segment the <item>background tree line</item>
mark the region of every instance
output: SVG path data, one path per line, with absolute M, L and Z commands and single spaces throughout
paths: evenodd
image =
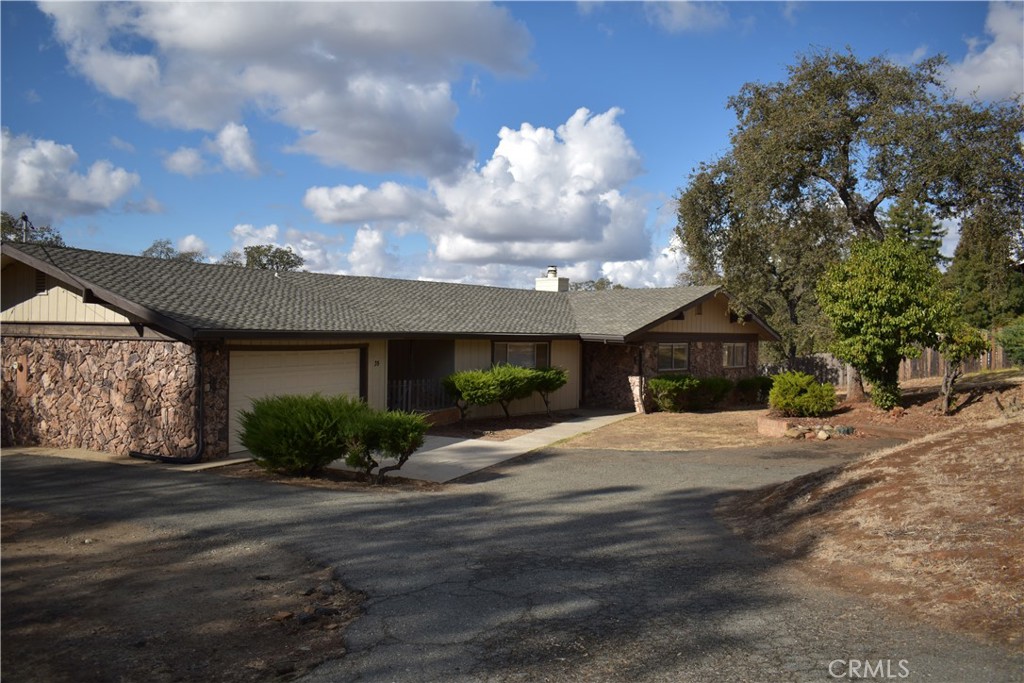
M 217 262 L 221 264 L 267 270 L 282 271 L 296 271 L 304 265 L 304 258 L 292 251 L 290 247 L 281 248 L 271 244 L 246 246 L 242 251 L 232 250 L 225 253 Z M 27 215 L 23 212 L 18 219 L 5 211 L 0 213 L 0 223 L 3 241 L 42 244 L 61 247 L 67 246 L 59 231 L 51 226 L 36 226 L 32 224 Z M 192 262 L 205 262 L 206 256 L 202 251 L 181 251 L 175 248 L 170 239 L 158 239 L 140 253 L 141 256 L 168 260 L 178 260 Z

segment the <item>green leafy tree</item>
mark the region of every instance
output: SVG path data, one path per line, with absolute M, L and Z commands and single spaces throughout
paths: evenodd
M 945 304 L 946 308 L 940 326 L 938 350 L 946 362 L 943 380 L 940 391 L 942 412 L 946 415 L 950 413 L 956 383 L 962 376 L 965 361 L 978 357 L 988 349 L 988 340 L 982 333 L 965 322 L 955 311 L 955 303 L 950 294 Z
M 734 158 L 728 157 L 712 165 L 704 165 L 691 177 L 689 187 L 678 196 L 676 233 L 690 261 L 686 284 L 722 284 L 739 304 L 754 311 L 780 333 L 782 344 L 770 344 L 765 357 L 770 360 L 790 359 L 824 349 L 830 337 L 830 328 L 820 312 L 815 287 L 827 267 L 840 259 L 849 231 L 846 218 L 819 194 L 806 202 L 782 209 L 776 207 L 746 205 L 746 193 L 737 186 L 736 166 Z
M 727 102 L 738 118 L 728 153 L 719 162 L 700 165 L 679 197 L 678 235 L 690 263 L 689 281 L 698 284 L 722 282 L 744 304 L 784 329 L 786 307 L 805 310 L 789 332 L 783 330 L 789 354 L 822 345 L 826 337 L 816 334 L 801 340 L 801 330 L 816 321 L 813 274 L 763 279 L 766 259 L 774 265 L 779 257 L 766 258 L 765 252 L 782 248 L 777 233 L 800 223 L 802 215 L 813 207 L 839 208 L 845 218 L 831 227 L 846 229 L 843 237 L 827 231 L 824 244 L 842 249 L 852 236 L 884 240 L 883 207 L 900 198 L 917 203 L 939 220 L 964 214 L 983 201 L 993 202 L 1005 216 L 1024 214 L 1024 150 L 1019 142 L 1024 126 L 1024 111 L 1017 102 L 987 103 L 959 101 L 940 81 L 945 59 L 935 56 L 908 68 L 877 57 L 862 62 L 852 52 L 824 51 L 800 56 L 783 82 L 746 84 Z M 818 270 L 835 252 L 816 253 L 814 241 L 804 242 L 809 268 Z M 797 249 L 799 234 L 787 240 Z
M 924 253 L 934 263 L 939 266 L 947 264 L 950 260 L 941 253 L 942 241 L 948 231 L 937 222 L 926 207 L 910 198 L 904 196 L 899 198 L 884 214 L 883 223 L 886 230 L 895 234 L 908 241 Z
M 282 248 L 267 244 L 269 245 L 252 245 L 244 248 L 245 262 L 246 267 L 265 270 L 282 271 L 296 271 L 304 265 L 304 258 L 294 252 L 289 248 Z
M 748 83 L 728 102 L 740 121 L 732 137 L 732 152 L 737 164 L 738 185 L 747 197 L 745 204 L 788 206 L 804 202 L 809 193 L 821 189 L 842 205 L 856 234 L 881 239 L 886 234 L 878 213 L 884 202 L 902 197 L 926 205 L 939 219 L 959 214 L 986 198 L 1020 216 L 1024 202 L 1024 152 L 1018 138 L 1024 130 L 1024 112 L 1016 101 L 990 104 L 961 102 L 940 82 L 945 59 L 933 56 L 907 68 L 877 56 L 863 62 L 850 53 L 825 51 L 800 57 L 790 69 L 788 81 L 768 84 Z
M 978 206 L 962 221 L 959 240 L 948 274 L 949 281 L 956 293 L 967 322 L 978 328 L 991 329 L 1007 322 L 1024 313 L 1024 274 L 1014 262 L 1013 251 L 1014 230 L 1020 230 L 1021 223 L 1014 216 L 1004 214 L 990 202 Z
M 0 212 L 0 226 L 2 226 L 2 241 L 38 244 L 61 247 L 67 246 L 58 230 L 49 226 L 34 226 L 24 212 L 16 219 L 10 214 L 6 212 Z
M 894 235 L 881 242 L 865 239 L 854 242 L 848 259 L 829 268 L 818 287 L 818 297 L 823 310 L 831 322 L 835 335 L 832 350 L 836 356 L 854 366 L 872 385 L 871 401 L 880 408 L 889 409 L 897 405 L 900 399 L 898 373 L 901 360 L 919 356 L 921 346 L 935 346 L 937 333 L 948 313 L 941 304 L 945 300 L 941 285 L 941 274 L 922 252 L 909 243 Z
M 148 247 L 141 252 L 141 256 L 165 260 L 174 260 L 190 262 L 201 262 L 204 254 L 200 251 L 180 251 L 175 248 L 169 239 L 157 239 Z

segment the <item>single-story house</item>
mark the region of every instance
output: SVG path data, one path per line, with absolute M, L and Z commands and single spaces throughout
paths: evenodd
M 452 405 L 441 389 L 441 379 L 454 371 L 488 367 L 497 362 L 566 368 L 570 381 L 552 397 L 552 408 L 563 410 L 585 406 L 643 410 L 645 379 L 666 371 L 738 377 L 756 374 L 759 341 L 779 339 L 777 333 L 755 316 L 732 312 L 728 295 L 716 286 L 569 292 L 568 281 L 551 268 L 533 290 L 302 272 L 278 272 L 28 244 L 2 244 L 3 440 L 10 443 L 89 448 L 118 453 L 131 451 L 177 457 L 218 457 L 242 450 L 237 433 L 238 415 L 255 397 L 283 393 L 342 393 L 363 398 L 373 407 L 430 411 Z M 544 412 L 537 397 L 512 405 L 518 413 Z

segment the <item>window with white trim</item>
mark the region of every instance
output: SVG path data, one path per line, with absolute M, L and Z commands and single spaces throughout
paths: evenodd
M 747 343 L 723 343 L 723 366 L 727 368 L 743 368 L 747 367 L 748 361 L 748 347 Z
M 521 367 L 534 368 L 545 368 L 550 366 L 549 344 L 545 342 L 495 342 L 493 346 L 493 361 L 495 365 L 505 363 Z
M 658 370 L 663 372 L 676 371 L 687 371 L 689 368 L 689 343 L 658 343 Z

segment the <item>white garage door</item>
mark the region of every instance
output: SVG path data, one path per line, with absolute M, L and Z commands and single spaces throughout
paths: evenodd
M 239 412 L 250 408 L 253 399 L 270 395 L 319 393 L 325 396 L 343 394 L 358 398 L 360 394 L 360 349 L 345 349 L 341 350 L 291 351 L 230 351 L 229 413 L 229 453 L 245 450 L 238 438 Z

